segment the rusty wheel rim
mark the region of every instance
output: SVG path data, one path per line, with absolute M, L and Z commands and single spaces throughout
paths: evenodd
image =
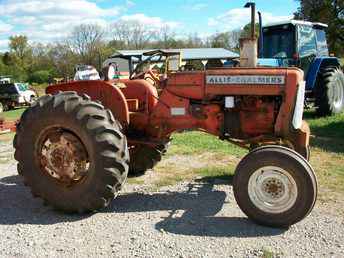
M 61 128 L 51 128 L 44 132 L 39 143 L 38 152 L 36 156 L 42 172 L 52 178 L 58 183 L 66 187 L 72 187 L 84 180 L 88 173 L 90 165 L 87 150 L 79 138 L 73 133 Z

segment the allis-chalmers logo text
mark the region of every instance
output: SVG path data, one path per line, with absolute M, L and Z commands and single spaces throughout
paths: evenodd
M 259 76 L 253 75 L 242 75 L 234 76 L 212 75 L 208 75 L 206 78 L 206 83 L 209 84 L 213 84 L 217 85 L 224 84 L 257 84 L 278 85 L 284 85 L 285 83 L 285 77 L 283 76 L 273 76 L 257 75 Z

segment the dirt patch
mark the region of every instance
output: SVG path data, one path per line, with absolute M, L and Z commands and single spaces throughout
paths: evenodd
M 178 182 L 186 180 L 191 180 L 200 176 L 207 176 L 207 173 L 211 173 L 215 177 L 213 169 L 224 170 L 219 174 L 226 174 L 231 175 L 233 172 L 233 167 L 241 160 L 234 156 L 207 152 L 199 155 L 168 155 L 152 170 L 147 171 L 145 175 L 134 179 L 130 179 L 129 182 L 151 190 L 158 190 L 162 186 L 172 185 Z M 204 170 L 209 168 L 209 171 Z

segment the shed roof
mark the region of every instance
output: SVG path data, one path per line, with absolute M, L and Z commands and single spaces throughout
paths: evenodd
M 168 49 L 168 51 L 176 52 L 180 52 L 182 55 L 182 60 L 186 61 L 189 60 L 198 60 L 221 59 L 225 59 L 236 58 L 240 55 L 236 53 L 223 48 L 187 48 L 185 49 Z M 144 53 L 153 51 L 158 49 L 149 49 L 145 50 L 119 50 L 114 53 L 110 58 L 119 57 L 128 57 L 132 56 L 139 57 L 143 55 Z

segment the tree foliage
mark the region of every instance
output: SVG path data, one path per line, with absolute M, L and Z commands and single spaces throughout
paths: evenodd
M 10 40 L 9 45 L 10 50 L 14 57 L 18 59 L 22 62 L 24 62 L 26 58 L 30 55 L 30 50 L 31 50 L 29 46 L 28 39 L 26 36 L 18 35 L 20 36 L 12 36 L 8 39 Z
M 45 83 L 49 81 L 51 77 L 51 75 L 50 71 L 44 70 L 39 70 L 30 74 L 28 80 L 31 83 L 36 83 L 41 84 Z
M 100 65 L 99 64 L 99 59 L 101 59 L 101 50 L 104 46 L 104 42 L 105 32 L 99 25 L 93 24 L 84 24 L 78 26 L 74 28 L 68 41 L 70 47 L 73 52 L 77 54 L 80 58 L 80 62 L 96 66 Z

